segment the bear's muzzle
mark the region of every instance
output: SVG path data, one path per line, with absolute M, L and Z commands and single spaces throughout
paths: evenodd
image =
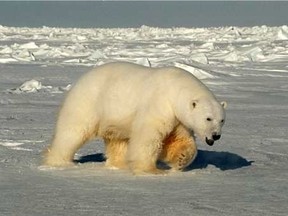
M 205 140 L 208 145 L 211 146 L 215 143 L 213 142 L 216 141 L 220 139 L 221 137 L 221 135 L 218 135 L 214 133 L 212 136 L 212 139 L 208 139 L 207 136 Z

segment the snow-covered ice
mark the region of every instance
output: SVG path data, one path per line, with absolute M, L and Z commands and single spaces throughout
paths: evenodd
M 264 26 L 248 27 L 196 28 L 171 28 L 163 29 L 144 26 L 140 28 L 117 29 L 31 28 L 17 28 L 0 26 L 0 195 L 0 216 L 63 215 L 203 215 L 286 216 L 288 211 L 288 144 L 287 139 L 288 123 L 288 26 L 272 27 Z M 212 147 L 199 142 L 199 153 L 195 162 L 183 173 L 174 172 L 166 176 L 132 176 L 129 172 L 104 168 L 104 148 L 102 140 L 94 140 L 78 152 L 74 159 L 80 164 L 68 169 L 50 169 L 41 166 L 41 153 L 51 140 L 57 112 L 65 94 L 81 75 L 92 68 L 111 61 L 128 61 L 152 67 L 172 65 L 183 68 L 192 73 L 204 82 L 220 99 L 228 101 L 227 122 L 223 129 L 223 138 Z

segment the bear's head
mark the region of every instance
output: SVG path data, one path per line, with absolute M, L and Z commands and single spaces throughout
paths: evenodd
M 195 100 L 181 101 L 180 105 L 181 107 L 178 106 L 178 115 L 176 111 L 176 115 L 179 121 L 188 128 L 193 131 L 196 136 L 206 143 L 211 146 L 214 144 L 214 141 L 219 140 L 221 136 L 221 129 L 225 122 L 225 109 L 228 103 L 224 102 L 219 103 L 215 98 L 207 97 L 209 98 L 202 98 Z

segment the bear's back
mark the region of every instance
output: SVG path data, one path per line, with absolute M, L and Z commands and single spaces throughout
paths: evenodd
M 120 94 L 132 97 L 135 96 L 141 97 L 143 93 L 148 91 L 152 93 L 158 91 L 165 92 L 170 95 L 173 91 L 177 93 L 179 89 L 185 88 L 192 93 L 195 89 L 199 89 L 210 92 L 203 83 L 190 73 L 182 69 L 175 67 L 165 67 L 153 68 L 126 62 L 112 62 L 114 63 L 109 63 L 99 66 L 87 73 L 76 83 L 75 88 L 87 93 L 91 96 L 95 97 L 102 93 L 106 96 L 111 95 L 115 96 Z

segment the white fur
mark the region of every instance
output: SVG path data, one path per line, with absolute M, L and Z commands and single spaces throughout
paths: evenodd
M 181 69 L 173 67 L 161 68 L 150 68 L 128 63 L 111 63 L 96 68 L 83 76 L 70 91 L 60 111 L 52 145 L 48 149 L 45 163 L 54 166 L 61 166 L 70 163 L 73 159 L 75 152 L 88 140 L 96 136 L 103 137 L 106 142 L 107 152 L 114 152 L 115 143 L 121 143 L 121 149 L 115 150 L 123 153 L 123 165 L 126 161 L 129 167 L 135 173 L 148 172 L 157 173 L 156 162 L 162 148 L 162 141 L 177 125 L 182 124 L 193 131 L 204 141 L 206 137 L 211 138 L 213 132 L 220 134 L 222 125 L 221 120 L 226 119 L 223 107 L 215 98 L 211 91 L 195 77 L 189 73 Z M 205 118 L 214 119 L 208 123 Z M 111 155 L 110 163 L 112 163 L 113 156 Z

